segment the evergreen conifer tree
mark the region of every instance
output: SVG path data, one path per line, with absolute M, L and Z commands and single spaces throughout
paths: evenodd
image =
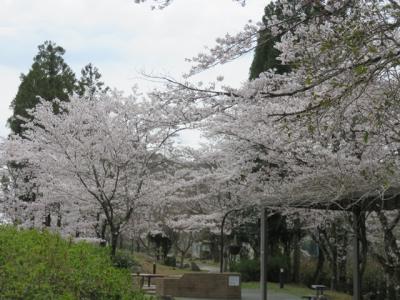
M 257 43 L 253 60 L 250 69 L 250 79 L 254 79 L 258 77 L 261 73 L 266 71 L 270 69 L 276 69 L 276 72 L 280 74 L 290 71 L 290 66 L 282 65 L 281 61 L 277 57 L 281 54 L 278 50 L 274 48 L 275 44 L 280 41 L 280 37 L 274 36 L 270 31 L 268 27 L 268 17 L 275 15 L 279 18 L 278 19 L 282 18 L 282 9 L 279 1 L 275 1 L 268 4 L 265 8 L 264 13 L 263 22 L 266 27 L 266 29 L 260 33 Z M 297 0 L 293 0 L 294 3 Z
M 104 86 L 104 81 L 100 81 L 102 76 L 99 71 L 98 68 L 89 63 L 81 71 L 81 77 L 78 82 L 77 89 L 77 93 L 81 96 L 86 95 L 90 100 L 94 99 L 95 95 L 98 93 L 103 93 L 108 91 L 110 87 Z
M 26 109 L 33 109 L 39 101 L 38 96 L 50 101 L 56 98 L 62 101 L 68 101 L 69 96 L 74 92 L 76 81 L 75 74 L 65 62 L 62 56 L 65 54 L 65 50 L 61 47 L 50 41 L 45 41 L 44 44 L 38 46 L 39 52 L 34 58 L 34 61 L 28 73 L 21 75 L 21 82 L 16 96 L 12 102 L 11 106 L 13 109 L 13 115 L 9 118 L 8 123 L 11 129 L 14 134 L 22 135 L 24 128 L 21 126 L 26 122 L 17 116 L 30 119 Z M 54 107 L 56 113 L 58 107 Z

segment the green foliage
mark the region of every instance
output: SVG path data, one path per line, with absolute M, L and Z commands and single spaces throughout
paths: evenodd
M 110 89 L 104 86 L 104 84 L 101 80 L 101 75 L 98 69 L 91 64 L 86 65 L 81 72 L 81 77 L 78 82 L 74 73 L 70 67 L 66 64 L 63 58 L 65 51 L 63 48 L 50 41 L 45 41 L 43 44 L 38 46 L 38 54 L 34 57 L 32 66 L 28 73 L 21 75 L 21 82 L 17 94 L 11 104 L 13 111 L 13 116 L 9 118 L 8 123 L 13 133 L 20 135 L 24 132 L 23 124 L 26 122 L 18 117 L 22 117 L 29 120 L 31 118 L 26 111 L 35 107 L 39 101 L 38 97 L 51 101 L 56 98 L 62 101 L 68 101 L 69 97 L 75 92 L 82 96 L 87 91 L 89 99 L 94 99 L 94 95 L 98 92 L 106 92 Z M 58 108 L 55 104 L 53 112 L 58 113 Z
M 362 75 L 367 73 L 368 72 L 368 68 L 367 67 L 363 65 L 358 65 L 360 66 L 355 67 L 354 71 L 356 75 Z
M 363 136 L 364 143 L 366 143 L 367 145 L 369 137 L 369 132 L 365 132 Z
M 176 257 L 174 256 L 167 256 L 164 261 L 164 263 L 166 266 L 175 267 L 176 267 Z
M 304 259 L 301 263 L 300 282 L 305 285 L 309 287 L 314 284 L 322 284 L 328 286 L 330 286 L 330 276 L 331 272 L 326 265 L 320 272 L 319 280 L 318 282 L 314 282 L 314 275 L 316 268 L 317 263 L 315 259 Z
M 165 262 L 165 260 L 172 246 L 172 241 L 167 237 L 162 234 L 154 234 L 156 235 L 149 234 L 148 237 L 149 241 L 154 244 L 156 250 L 158 251 L 160 250 L 161 252 L 162 258 Z
M 260 278 L 260 260 L 253 260 L 243 259 L 236 263 L 232 264 L 230 269 L 231 271 L 240 273 L 243 282 L 254 281 L 258 281 Z M 272 282 L 279 282 L 280 269 L 288 270 L 289 262 L 289 258 L 282 255 L 270 257 L 268 259 L 268 280 Z
M 385 276 L 379 276 L 384 273 L 380 265 L 372 259 L 368 259 L 365 271 L 362 280 L 362 294 L 364 295 L 368 294 L 376 298 L 370 298 L 373 299 L 386 299 L 386 287 Z M 313 278 L 317 263 L 315 259 L 304 259 L 301 264 L 300 281 L 302 284 L 309 287 L 313 284 L 322 284 L 327 286 L 331 286 L 331 276 L 332 272 L 328 264 L 325 264 L 323 270 L 322 268 L 318 282 L 315 282 Z M 344 285 L 342 284 L 338 286 L 338 290 L 345 291 L 351 292 L 352 288 L 352 279 L 351 264 L 349 264 Z
M 133 290 L 129 271 L 114 268 L 107 249 L 101 248 L 85 243 L 74 244 L 63 239 L 59 236 L 48 232 L 41 232 L 33 230 L 21 230 L 8 226 L 1 226 L 0 231 L 0 289 L 1 299 L 122 299 L 130 299 L 141 300 L 146 298 L 141 294 Z
M 90 100 L 94 99 L 94 95 L 99 92 L 107 92 L 109 89 L 109 87 L 104 87 L 104 82 L 100 81 L 102 76 L 97 68 L 90 63 L 84 67 L 81 71 L 81 77 L 78 82 L 77 87 L 77 93 L 82 97 L 86 92 L 88 97 Z
M 372 259 L 368 259 L 364 274 L 363 274 L 362 294 L 369 294 L 375 298 L 371 299 L 389 299 L 388 295 L 386 295 L 387 290 L 386 281 L 386 276 L 381 276 L 378 274 L 385 274 L 382 268 L 377 262 Z M 351 277 L 351 273 L 347 276 Z
M 250 68 L 250 79 L 254 79 L 258 77 L 260 73 L 264 72 L 270 69 L 276 69 L 278 74 L 279 73 L 281 74 L 289 71 L 291 69 L 287 66 L 283 65 L 277 58 L 280 54 L 278 50 L 274 48 L 275 43 L 279 41 L 276 37 L 272 38 L 272 35 L 266 31 L 261 33 L 259 38 L 257 47 L 256 47 L 254 56 L 253 61 Z
M 268 29 L 268 24 L 265 17 L 274 15 L 277 15 L 278 19 L 282 17 L 282 10 L 278 2 L 270 2 L 265 8 L 265 16 L 263 19 L 263 21 L 267 28 L 261 33 L 257 43 L 254 56 L 253 61 L 250 68 L 250 79 L 254 79 L 258 77 L 261 73 L 266 71 L 270 69 L 276 69 L 276 72 L 279 74 L 285 73 L 290 71 L 290 66 L 283 65 L 277 57 L 281 54 L 278 50 L 274 48 L 275 44 L 280 41 L 280 37 L 274 37 L 272 33 Z
M 115 267 L 132 271 L 135 268 L 139 266 L 139 263 L 135 260 L 133 255 L 129 251 L 120 249 L 121 250 L 117 250 L 116 254 L 112 258 L 113 263 Z
M 21 135 L 25 129 L 21 126 L 26 122 L 16 117 L 21 116 L 28 119 L 30 118 L 26 110 L 34 108 L 38 102 L 38 96 L 50 101 L 56 98 L 62 101 L 67 101 L 69 96 L 74 92 L 76 80 L 75 75 L 71 69 L 64 61 L 63 57 L 65 50 L 51 41 L 47 41 L 38 47 L 39 53 L 34 57 L 34 61 L 30 70 L 27 75 L 21 74 L 21 82 L 16 96 L 12 102 L 11 106 L 13 109 L 13 115 L 8 121 L 10 127 L 13 133 Z M 58 107 L 54 107 L 56 113 Z
M 279 255 L 268 258 L 268 280 L 272 282 L 279 282 L 280 270 L 282 267 L 285 271 L 285 281 L 288 281 L 289 274 L 287 274 L 287 270 L 289 270 L 289 264 L 290 258 L 283 255 Z
M 258 281 L 260 277 L 260 262 L 257 260 L 251 260 L 243 259 L 238 262 L 239 263 L 234 263 L 231 267 L 230 269 L 231 271 L 240 273 L 242 282 L 254 281 Z
M 281 53 L 275 48 L 275 44 L 281 40 L 281 35 L 276 36 L 270 32 L 268 21 L 269 17 L 274 16 L 279 20 L 285 23 L 294 25 L 298 22 L 304 22 L 304 20 L 300 20 L 299 18 L 294 16 L 289 19 L 283 15 L 283 8 L 282 3 L 278 0 L 273 0 L 265 7 L 263 21 L 265 28 L 260 34 L 258 39 L 252 64 L 250 68 L 250 79 L 255 79 L 263 72 L 273 69 L 275 70 L 277 74 L 289 73 L 298 63 L 293 63 L 290 65 L 283 65 L 281 61 L 277 58 Z M 319 13 L 318 8 L 311 2 L 307 5 L 302 5 L 301 10 L 308 16 Z M 322 43 L 321 51 L 326 51 L 335 45 L 330 41 L 326 41 Z M 292 4 L 294 8 L 296 3 L 299 3 L 299 0 L 288 0 L 288 5 Z M 357 35 L 356 37 L 351 37 L 354 39 L 360 39 Z M 312 84 L 309 82 L 305 84 Z

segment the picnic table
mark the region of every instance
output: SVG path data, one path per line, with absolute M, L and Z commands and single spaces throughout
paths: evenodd
M 306 295 L 302 296 L 302 299 L 314 300 L 321 299 L 326 299 L 323 295 L 324 291 L 326 288 L 326 286 L 324 285 L 311 285 L 311 288 L 315 290 L 316 290 L 316 295 Z
M 142 287 L 144 286 L 144 282 L 147 278 L 147 286 L 150 287 L 151 279 L 154 278 L 161 278 L 167 276 L 163 274 L 144 273 L 133 273 L 132 276 L 135 277 L 139 277 L 140 279 L 140 287 Z
M 327 288 L 325 285 L 311 285 L 311 288 L 315 290 L 316 290 L 316 295 L 318 296 L 323 295 L 324 290 Z

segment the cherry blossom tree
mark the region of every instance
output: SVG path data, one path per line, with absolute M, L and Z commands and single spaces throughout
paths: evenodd
M 134 0 L 134 2 L 138 4 L 146 2 L 148 2 L 152 3 L 151 8 L 154 9 L 163 9 L 170 5 L 173 1 L 174 0 Z M 238 2 L 243 6 L 245 5 L 246 1 L 247 0 L 231 0 L 237 2 Z
M 156 101 L 139 99 L 135 96 L 125 97 L 116 92 L 109 96 L 104 94 L 96 101 L 83 101 L 77 96 L 71 98 L 69 102 L 62 103 L 56 100 L 52 102 L 42 101 L 31 113 L 36 121 L 28 123 L 24 140 L 13 136 L 6 144 L 6 159 L 13 161 L 26 160 L 35 174 L 34 180 L 28 181 L 39 188 L 39 198 L 33 205 L 41 205 L 47 208 L 57 206 L 60 211 L 59 225 L 65 229 L 75 225 L 92 223 L 94 227 L 105 226 L 110 230 L 112 254 L 115 254 L 118 236 L 138 208 L 150 207 L 152 202 L 161 200 L 151 196 L 157 182 L 166 170 L 163 166 L 164 157 L 172 143 L 170 140 L 181 128 L 169 114 L 166 118 L 166 109 L 158 107 Z M 62 113 L 55 115 L 53 111 L 53 105 L 58 105 Z
M 398 45 L 399 41 L 398 22 L 399 4 L 395 1 L 292 1 L 284 0 L 279 2 L 282 12 L 280 19 L 272 15 L 262 24 L 248 23 L 242 32 L 217 39 L 217 45 L 189 60 L 194 65 L 182 82 L 167 78 L 166 92 L 158 94 L 168 102 L 178 98 L 178 105 L 184 108 L 185 115 L 207 131 L 220 145 L 224 145 L 226 155 L 233 155 L 234 165 L 229 169 L 245 180 L 240 192 L 249 191 L 252 196 L 261 200 L 264 205 L 283 207 L 301 206 L 318 207 L 336 206 L 337 209 L 348 210 L 362 206 L 365 199 L 374 199 L 383 205 L 399 192 L 398 174 L 398 134 L 395 128 L 398 123 Z M 207 85 L 190 82 L 190 76 L 221 63 L 227 63 L 253 50 L 259 34 L 267 27 L 273 38 L 278 37 L 280 41 L 275 46 L 280 53 L 279 60 L 285 65 L 290 66 L 290 71 L 280 75 L 273 70 L 268 70 L 255 79 L 238 88 L 224 86 L 217 88 L 218 82 Z
M 18 175 L 13 182 L 16 191 L 24 187 L 24 177 L 31 176 L 29 189 L 37 188 L 39 200 L 33 203 L 39 212 L 47 209 L 62 211 L 60 224 L 74 214 L 74 225 L 81 215 L 89 216 L 94 225 L 103 222 L 110 228 L 114 252 L 119 232 L 131 221 L 134 213 L 149 206 L 153 209 L 161 197 L 164 201 L 158 208 L 166 217 L 164 223 L 188 231 L 181 220 L 194 219 L 220 218 L 230 210 L 260 204 L 282 210 L 307 207 L 314 208 L 328 207 L 346 211 L 363 208 L 368 199 L 375 199 L 377 219 L 386 230 L 384 236 L 386 256 L 384 264 L 393 266 L 392 254 L 399 251 L 393 247 L 392 224 L 398 224 L 396 215 L 388 219 L 383 207 L 400 192 L 399 145 L 399 55 L 399 2 L 392 0 L 385 1 L 337 0 L 316 1 L 302 0 L 280 0 L 280 16 L 271 15 L 260 24 L 251 22 L 245 25 L 243 31 L 217 39 L 214 47 L 190 59 L 192 67 L 180 81 L 164 77 L 165 89 L 150 92 L 148 100 L 134 101 L 117 94 L 91 104 L 72 99 L 70 103 L 57 103 L 64 113 L 54 116 L 51 103 L 42 103 L 33 113 L 35 122 L 28 123 L 26 139 L 11 138 L 3 148 L 8 160 L 29 162 L 31 174 Z M 191 76 L 218 64 L 226 63 L 252 51 L 261 37 L 260 32 L 267 29 L 276 42 L 275 47 L 279 53 L 279 61 L 290 67 L 288 72 L 279 74 L 273 69 L 264 72 L 257 78 L 237 87 L 223 85 L 221 77 L 209 84 L 192 82 Z M 182 128 L 180 123 L 202 129 L 218 151 L 203 156 L 197 155 L 178 166 L 164 160 L 173 157 L 171 137 Z M 149 1 L 162 8 L 173 1 Z M 160 179 L 175 183 L 159 185 Z M 314 218 L 313 223 L 322 222 L 322 218 Z

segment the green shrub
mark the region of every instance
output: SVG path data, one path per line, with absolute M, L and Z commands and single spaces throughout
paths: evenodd
M 133 290 L 129 271 L 114 268 L 110 259 L 108 250 L 85 243 L 74 244 L 63 239 L 59 236 L 48 232 L 41 232 L 34 230 L 21 230 L 8 226 L 0 226 L 0 299 L 62 299 L 66 300 L 79 299 L 133 299 L 138 300 L 145 299 L 143 295 Z
M 176 267 L 176 257 L 174 256 L 167 256 L 164 261 L 164 263 L 166 266 L 175 267 Z
M 254 281 L 258 281 L 260 277 L 260 264 L 258 260 L 243 259 L 238 262 L 233 264 L 230 269 L 234 272 L 237 272 L 241 274 L 241 279 L 243 282 Z
M 321 272 L 319 278 L 318 282 L 315 282 L 313 277 L 316 269 L 317 263 L 315 259 L 311 258 L 312 259 L 304 259 L 301 261 L 300 274 L 300 282 L 305 285 L 309 287 L 314 284 L 320 284 L 328 286 L 332 285 L 331 284 L 330 280 L 331 274 L 327 261 L 325 264 L 323 270 L 319 271 Z
M 373 299 L 388 299 L 386 283 L 386 276 L 384 276 L 384 272 L 381 266 L 375 261 L 369 259 L 367 263 L 365 271 L 363 275 L 362 294 L 368 294 L 376 296 Z M 348 275 L 351 276 L 351 274 Z
M 139 266 L 138 262 L 135 261 L 134 257 L 129 251 L 120 249 L 119 251 L 118 249 L 115 255 L 112 259 L 114 266 L 118 268 L 125 269 L 132 271 L 135 268 Z
M 240 273 L 243 282 L 252 281 L 258 281 L 260 278 L 260 264 L 259 260 L 255 260 L 242 259 L 238 263 L 234 263 L 231 267 L 231 271 Z M 283 268 L 288 271 L 288 258 L 284 256 L 275 256 L 268 258 L 268 280 L 274 282 L 279 282 L 279 277 L 280 269 Z

